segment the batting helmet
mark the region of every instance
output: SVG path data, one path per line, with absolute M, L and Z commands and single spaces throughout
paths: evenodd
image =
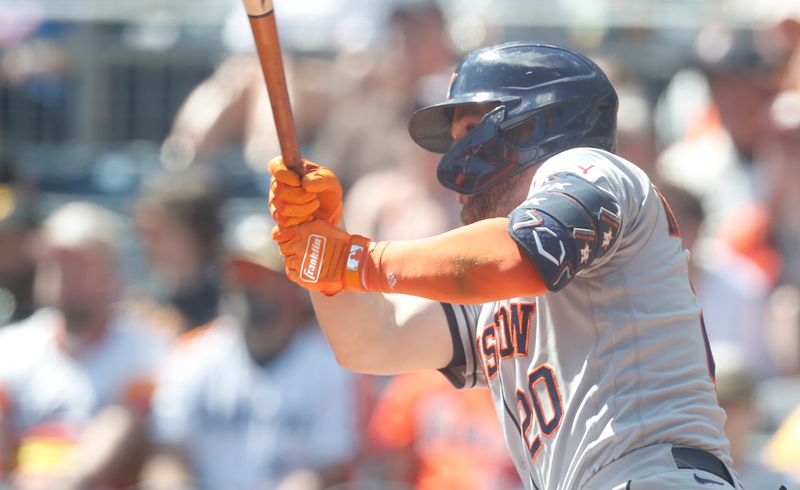
M 504 181 L 510 177 L 566 149 L 577 147 L 594 147 L 612 151 L 614 147 L 618 101 L 616 93 L 606 76 L 596 64 L 581 54 L 560 47 L 524 42 L 498 44 L 474 51 L 464 58 L 453 75 L 446 101 L 419 110 L 412 115 L 408 129 L 414 141 L 425 149 L 444 154 L 437 168 L 438 179 L 446 187 L 466 195 L 480 193 Z M 465 138 L 454 145 L 450 130 L 455 105 L 497 102 L 497 104 Z

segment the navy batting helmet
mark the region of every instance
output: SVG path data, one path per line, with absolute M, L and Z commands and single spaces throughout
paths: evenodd
M 613 151 L 616 131 L 617 95 L 607 77 L 596 64 L 583 55 L 561 47 L 524 42 L 498 44 L 474 51 L 467 55 L 456 69 L 445 101 L 419 110 L 412 115 L 409 127 L 411 136 L 417 144 L 428 150 L 444 154 L 438 166 L 437 175 L 443 186 L 467 195 L 480 193 L 566 149 L 578 147 L 594 147 Z M 455 105 L 497 102 L 497 104 L 465 138 L 454 145 L 450 130 Z

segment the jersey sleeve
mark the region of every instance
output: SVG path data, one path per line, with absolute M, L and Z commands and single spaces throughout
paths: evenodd
M 480 312 L 481 305 L 458 305 L 442 303 L 452 338 L 453 346 L 453 358 L 447 366 L 439 370 L 457 389 L 479 387 L 484 387 L 488 386 L 477 352 L 476 336 L 478 316 Z
M 537 174 L 527 199 L 509 215 L 509 234 L 536 266 L 549 290 L 558 291 L 579 275 L 588 273 L 608 261 L 618 247 L 624 233 L 626 221 L 631 218 L 631 204 L 639 198 L 632 178 L 609 158 L 590 150 L 569 152 L 563 157 L 558 156 L 545 163 Z

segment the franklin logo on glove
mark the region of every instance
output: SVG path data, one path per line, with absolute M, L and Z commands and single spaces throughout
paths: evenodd
M 308 238 L 306 251 L 303 260 L 301 269 L 304 280 L 310 282 L 318 282 L 322 258 L 325 250 L 326 238 L 320 235 L 312 234 Z

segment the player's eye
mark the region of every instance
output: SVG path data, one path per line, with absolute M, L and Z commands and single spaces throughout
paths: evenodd
M 528 142 L 534 134 L 536 127 L 537 119 L 535 117 L 519 125 L 508 131 L 506 137 L 511 143 L 519 145 Z

